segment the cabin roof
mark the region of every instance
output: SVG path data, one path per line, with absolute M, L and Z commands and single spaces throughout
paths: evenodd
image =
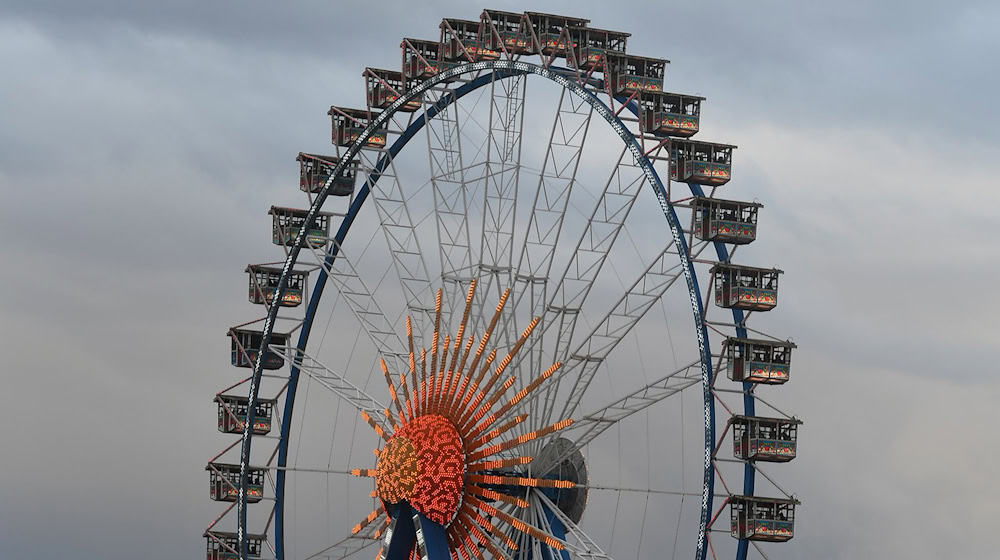
M 261 265 L 250 264 L 246 267 L 245 272 L 262 272 L 275 273 L 280 275 L 283 269 L 279 267 L 261 264 Z M 291 274 L 304 276 L 308 274 L 308 272 L 304 270 L 290 270 Z
M 729 144 L 696 140 L 685 138 L 678 138 L 670 140 L 672 144 L 684 144 L 699 145 L 737 149 L 738 146 Z
M 402 81 L 402 74 L 400 71 L 387 69 L 383 69 L 371 67 L 366 67 L 365 71 L 361 74 L 364 76 L 368 73 L 371 73 L 384 79 L 396 80 L 397 81 Z
M 788 340 L 784 341 L 746 338 L 734 337 L 729 337 L 726 341 L 745 342 L 743 343 L 760 344 L 774 346 L 779 346 L 797 348 L 796 344 Z
M 234 532 L 224 531 L 207 530 L 203 535 L 205 537 L 214 536 L 220 538 L 238 538 L 238 534 Z M 249 534 L 245 535 L 247 539 L 262 540 L 266 540 L 266 536 L 261 534 Z
M 621 37 L 630 37 L 631 33 L 627 32 L 594 27 L 588 26 L 572 26 L 570 31 L 592 31 L 600 33 L 604 33 Z
M 276 213 L 281 213 L 296 216 L 304 216 L 308 214 L 309 210 L 307 209 L 301 209 L 286 207 L 272 206 L 267 214 L 272 215 Z M 326 216 L 328 217 L 342 215 L 342 214 L 327 212 L 317 212 L 317 216 Z
M 225 401 L 239 403 L 248 403 L 249 399 L 247 396 L 218 394 L 214 400 L 216 402 L 220 402 Z M 258 398 L 258 404 L 264 404 L 269 403 L 273 405 L 277 403 L 277 399 L 273 398 L 269 399 L 265 398 Z
M 541 12 L 525 11 L 524 14 L 530 17 L 538 16 L 550 18 L 555 18 L 567 20 L 566 21 L 571 24 L 577 22 L 585 24 L 591 21 L 588 19 L 575 17 Z
M 440 44 L 438 40 L 422 39 L 408 38 L 404 38 L 401 43 L 409 42 L 414 48 L 428 47 L 431 46 L 436 47 Z
M 263 331 L 259 330 L 239 328 L 237 327 L 233 327 L 227 331 L 227 336 L 230 336 L 230 333 L 243 333 L 262 334 Z M 272 336 L 285 337 L 286 339 L 289 335 L 289 333 L 282 333 L 272 332 Z
M 770 503 L 792 505 L 797 505 L 801 503 L 797 499 L 793 498 L 788 499 L 784 498 L 761 497 L 755 496 L 733 495 L 729 497 L 730 502 L 743 503 Z
M 481 22 L 480 20 L 469 20 L 457 18 L 442 18 L 442 27 L 446 22 L 453 27 L 457 24 L 474 25 L 479 26 Z
M 665 64 L 669 64 L 670 60 L 664 58 L 643 56 L 629 53 L 623 53 L 612 51 L 607 53 L 607 56 L 624 59 L 633 60 L 639 60 L 655 62 L 659 62 Z
M 693 197 L 693 204 L 696 204 L 700 202 L 710 202 L 734 204 L 746 207 L 748 206 L 757 208 L 761 208 L 764 206 L 760 203 L 755 201 L 751 202 L 722 199 L 700 196 Z
M 359 119 L 369 119 L 369 111 L 364 109 L 360 109 L 332 106 L 328 112 L 328 115 L 332 116 L 342 114 Z M 374 112 L 370 112 L 372 120 L 380 114 L 380 113 L 372 111 Z
M 770 421 L 787 424 L 801 425 L 803 422 L 795 417 L 789 418 L 762 417 L 758 416 L 734 415 L 729 420 L 730 423 L 737 423 L 734 421 L 746 421 L 751 420 L 766 421 Z
M 755 267 L 744 265 L 740 265 L 729 263 L 717 263 L 710 269 L 711 273 L 718 269 L 735 270 L 741 270 L 761 272 L 773 272 L 781 274 L 785 271 L 775 268 L 769 268 Z
M 225 463 L 211 462 L 206 465 L 205 470 L 212 470 L 213 466 L 221 470 L 233 469 L 238 470 L 242 467 L 238 464 Z M 254 471 L 265 471 L 268 470 L 264 467 L 249 467 L 249 470 Z
M 648 96 L 663 97 L 667 97 L 674 96 L 683 98 L 688 99 L 696 99 L 700 101 L 706 100 L 706 98 L 704 97 L 692 94 L 677 93 L 673 92 L 659 91 L 661 92 L 645 92 L 641 95 L 644 97 Z

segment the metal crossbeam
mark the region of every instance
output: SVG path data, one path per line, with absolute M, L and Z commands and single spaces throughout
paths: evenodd
M 448 103 L 441 108 L 434 118 L 427 119 L 425 127 L 428 143 L 428 154 L 434 199 L 434 209 L 443 283 L 452 285 L 445 299 L 445 315 L 449 316 L 454 302 L 460 297 L 472 276 L 473 261 L 471 252 L 468 208 L 473 195 L 468 188 L 462 154 L 458 107 L 453 103 Z M 444 97 L 453 94 L 447 87 L 428 91 L 423 98 L 425 112 Z
M 408 367 L 408 352 L 401 338 L 388 319 L 371 291 L 360 276 L 344 249 L 341 246 L 337 258 L 331 266 L 326 263 L 324 255 L 311 248 L 311 253 L 328 274 L 328 278 L 336 287 L 355 315 L 362 327 L 368 335 L 379 354 L 384 358 L 392 371 L 399 372 Z
M 532 490 L 531 495 L 532 509 L 536 510 L 536 515 L 548 525 L 543 512 L 543 506 L 553 512 L 565 528 L 567 538 L 564 542 L 573 557 L 607 560 L 614 560 L 597 545 L 596 541 L 588 535 L 564 513 L 542 492 L 537 488 Z
M 560 416 L 565 418 L 573 415 L 600 366 L 613 350 L 651 308 L 683 275 L 683 267 L 678 261 L 674 244 L 669 244 L 645 271 L 619 299 L 614 306 L 568 358 L 566 370 L 560 373 L 560 379 L 574 379 L 569 396 L 565 400 Z M 696 250 L 696 256 L 709 245 L 703 242 Z M 548 405 L 545 411 L 550 411 L 554 408 Z
M 345 400 L 360 412 L 365 412 L 385 427 L 389 425 L 385 412 L 387 407 L 380 403 L 360 388 L 349 381 L 346 377 L 330 368 L 315 358 L 290 346 L 279 346 L 271 345 L 271 352 L 282 354 L 305 374 L 324 387 Z
M 370 191 L 396 272 L 401 284 L 407 307 L 414 323 L 414 334 L 418 347 L 423 331 L 423 325 L 433 312 L 433 307 L 429 307 L 429 303 L 434 299 L 427 264 L 421 249 L 415 226 L 408 204 L 408 199 L 399 181 L 394 162 L 391 160 L 376 182 L 371 180 L 370 172 L 374 166 L 374 162 L 367 161 L 365 167 L 367 172 Z M 382 157 L 391 157 L 389 151 L 381 151 Z

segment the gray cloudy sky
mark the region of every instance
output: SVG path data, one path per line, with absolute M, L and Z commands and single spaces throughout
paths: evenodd
M 226 357 L 225 327 L 246 310 L 242 265 L 257 259 L 267 224 L 260 211 L 288 190 L 296 151 L 328 152 L 328 105 L 359 104 L 363 66 L 395 66 L 400 36 L 432 36 L 441 16 L 475 17 L 482 7 L 461 2 L 310 2 L 8 0 L 0 5 L 0 282 L 7 296 L 0 302 L 5 428 L 0 434 L 0 558 L 176 558 L 202 554 L 201 530 L 218 510 L 206 501 L 204 462 L 218 445 L 211 396 L 221 386 Z M 994 558 L 1000 514 L 1000 439 L 993 424 L 1000 386 L 993 363 L 1000 347 L 998 276 L 1000 121 L 997 108 L 1000 5 L 995 2 L 729 2 L 656 2 L 586 4 L 541 0 L 534 4 L 500 2 L 489 7 L 583 15 L 600 27 L 632 31 L 631 51 L 671 58 L 667 87 L 708 96 L 702 129 L 739 146 L 735 181 L 765 203 L 766 246 L 748 250 L 786 269 L 780 311 L 766 323 L 799 342 L 794 381 L 783 388 L 782 401 L 806 419 L 800 457 L 782 470 L 782 483 L 803 498 L 796 538 L 773 555 L 786 558 Z

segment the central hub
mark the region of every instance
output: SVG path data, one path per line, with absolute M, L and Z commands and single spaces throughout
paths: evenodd
M 400 427 L 379 454 L 376 476 L 378 497 L 388 504 L 395 504 L 406 500 L 415 509 L 436 523 L 447 525 L 453 520 L 461 504 L 464 487 L 465 461 L 463 442 L 455 426 L 446 417 L 433 414 L 420 416 Z

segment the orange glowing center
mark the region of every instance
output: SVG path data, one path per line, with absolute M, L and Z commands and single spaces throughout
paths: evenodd
M 392 504 L 406 500 L 418 511 L 437 523 L 447 525 L 453 520 L 461 504 L 464 487 L 465 459 L 462 440 L 453 423 L 441 415 L 431 414 L 420 416 L 400 427 L 390 439 L 379 455 L 376 477 L 378 495 L 385 503 Z

